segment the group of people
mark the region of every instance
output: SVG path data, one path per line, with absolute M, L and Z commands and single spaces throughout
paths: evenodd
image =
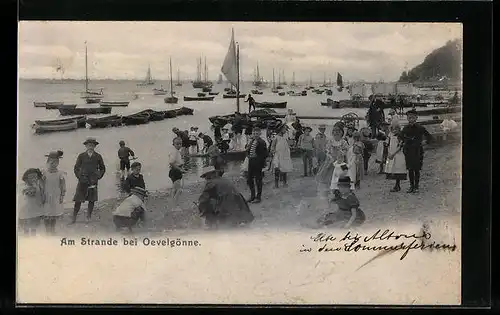
M 387 179 L 394 180 L 395 184 L 391 192 L 401 191 L 401 181 L 409 177 L 410 185 L 407 192 L 418 193 L 423 157 L 422 140 L 431 141 L 431 136 L 425 128 L 417 123 L 418 114 L 414 109 L 406 112 L 408 124 L 402 129 L 397 119 L 390 121 L 379 121 L 375 129 L 363 128 L 359 131 L 352 125 L 346 126 L 340 122 L 334 125 L 331 136 L 325 135 L 326 125 L 320 125 L 317 134 L 313 136 L 311 127 L 301 127 L 295 146 L 301 151 L 303 164 L 303 176 L 315 176 L 320 195 L 328 197 L 329 201 L 337 204 L 339 211 L 332 212 L 317 221 L 327 225 L 340 222 L 344 228 L 364 222 L 364 214 L 353 191 L 361 189 L 361 182 L 368 169 L 368 160 L 374 151 L 380 166 L 379 173 L 386 174 Z M 288 185 L 288 174 L 293 170 L 290 141 L 289 124 L 284 123 L 268 143 L 261 137 L 262 130 L 254 126 L 245 147 L 246 153 L 244 172 L 250 192 L 249 198 L 245 199 L 232 182 L 224 177 L 224 165 L 223 152 L 207 134 L 198 133 L 197 137 L 203 140 L 203 151 L 208 153 L 211 161 L 208 169 L 204 170 L 202 177 L 207 181 L 198 203 L 199 212 L 209 227 L 236 226 L 252 222 L 254 218 L 247 203 L 260 203 L 262 199 L 264 170 L 268 165 L 274 174 L 275 188 Z M 63 203 L 66 190 L 65 178 L 66 173 L 58 169 L 59 161 L 63 156 L 63 151 L 55 151 L 47 154 L 46 169 L 29 168 L 22 176 L 25 186 L 22 190 L 23 200 L 19 216 L 23 231 L 28 235 L 35 234 L 38 226 L 43 220 L 48 234 L 54 234 L 57 219 L 63 214 Z M 124 190 L 128 195 L 113 212 L 113 221 L 118 231 L 125 228 L 130 232 L 137 223 L 144 220 L 146 211 L 145 201 L 148 194 L 139 162 L 130 163 L 130 159 L 135 157 L 135 153 L 120 140 L 118 154 Z M 74 206 L 70 224 L 75 224 L 82 202 L 88 202 L 86 220 L 90 221 L 98 194 L 98 183 L 107 171 L 102 156 L 94 150 L 99 143 L 95 138 L 88 138 L 84 143 L 86 151 L 78 155 L 74 167 L 74 174 L 78 181 L 73 199 Z M 178 198 L 181 194 L 186 152 L 194 144 L 187 133 L 174 128 L 175 135 L 168 159 L 170 170 L 168 175 L 173 184 L 170 211 L 181 211 Z M 192 138 L 198 130 L 192 127 Z

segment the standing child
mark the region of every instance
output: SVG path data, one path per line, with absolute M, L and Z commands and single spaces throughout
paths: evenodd
M 119 143 L 120 147 L 118 151 L 118 155 L 120 162 L 121 179 L 125 179 L 130 169 L 130 157 L 134 157 L 136 155 L 135 154 L 129 147 L 125 146 L 125 143 L 122 139 Z
M 23 230 L 25 236 L 36 235 L 36 230 L 42 218 L 45 213 L 43 205 L 44 205 L 44 185 L 42 172 L 38 169 L 34 168 L 30 168 L 23 173 L 22 179 L 25 185 L 22 189 L 22 194 L 23 198 L 20 200 L 19 213 L 19 223 Z
M 169 177 L 172 181 L 173 185 L 172 192 L 172 200 L 171 209 L 174 209 L 174 211 L 181 211 L 179 204 L 179 197 L 182 191 L 182 187 L 183 169 L 182 171 L 183 160 L 180 151 L 182 147 L 182 139 L 177 137 L 173 139 L 173 146 L 172 150 L 169 154 L 169 167 L 170 165 Z
M 189 138 L 190 144 L 190 154 L 197 154 L 199 150 L 198 145 L 198 136 L 197 138 L 198 132 L 198 127 L 194 127 L 194 126 L 190 128 Z
M 332 190 L 333 196 L 334 196 L 333 201 L 335 201 L 340 198 L 340 192 L 338 188 L 338 182 L 340 178 L 348 176 L 348 166 L 346 162 L 345 161 L 345 154 L 344 152 L 339 150 L 335 161 L 333 164 L 334 166 L 334 170 L 332 176 L 330 187 L 331 192 Z
M 350 189 L 351 185 L 351 179 L 348 177 L 340 177 L 338 183 L 339 197 L 335 202 L 339 208 L 336 212 L 329 213 L 318 219 L 318 223 L 321 225 L 333 226 L 345 228 L 349 228 L 352 226 L 359 226 L 363 224 L 366 218 L 364 213 L 360 208 L 360 204 L 358 199 L 352 190 Z
M 290 152 L 290 148 L 288 143 L 286 134 L 287 130 L 287 125 L 282 125 L 278 133 L 271 143 L 270 149 L 272 158 L 272 165 L 274 166 L 275 182 L 275 188 L 279 188 L 279 183 L 280 179 L 283 183 L 283 187 L 287 187 L 287 173 L 291 172 L 293 168 Z
M 222 139 L 220 148 L 222 153 L 226 153 L 227 152 L 229 148 L 230 138 L 229 131 L 228 127 L 225 126 L 222 130 Z
M 353 185 L 354 185 L 353 189 L 360 189 L 360 182 L 363 177 L 364 157 L 363 159 L 364 145 L 361 139 L 361 135 L 357 130 L 353 134 L 354 143 L 352 147 L 352 155 L 350 155 L 350 160 L 348 160 L 349 174 L 350 177 L 353 181 Z
M 407 125 L 402 129 L 401 134 L 403 141 L 403 152 L 405 156 L 406 167 L 408 168 L 410 183 L 410 187 L 407 192 L 410 193 L 419 193 L 419 187 L 420 171 L 422 167 L 424 154 L 422 143 L 424 136 L 428 143 L 432 141 L 432 137 L 428 131 L 422 126 L 417 123 L 418 115 L 417 111 L 412 109 L 407 112 L 408 125 Z
M 312 175 L 312 161 L 314 150 L 314 138 L 310 134 L 313 128 L 309 127 L 304 127 L 304 134 L 300 135 L 298 142 L 298 147 L 302 150 L 303 154 L 303 158 L 304 176 Z
M 407 180 L 405 157 L 402 150 L 403 145 L 403 141 L 400 135 L 401 128 L 400 128 L 399 124 L 395 123 L 391 126 L 391 132 L 388 137 L 389 143 L 387 162 L 385 171 L 386 173 L 386 178 L 389 179 L 396 180 L 395 186 L 389 191 L 393 192 L 399 192 L 401 188 L 400 185 L 400 180 Z
M 46 155 L 47 159 L 47 169 L 43 171 L 45 187 L 44 188 L 45 198 L 44 211 L 45 209 L 44 222 L 47 234 L 51 235 L 55 234 L 55 227 L 57 219 L 64 214 L 64 208 L 63 204 L 66 191 L 65 172 L 58 170 L 59 161 L 63 155 L 63 151 L 54 151 Z
M 368 174 L 368 170 L 369 160 L 371 156 L 374 146 L 372 140 L 371 141 L 372 135 L 372 131 L 368 128 L 362 128 L 361 133 L 361 141 L 363 144 L 363 150 L 364 174 L 366 175 Z
M 385 133 L 379 132 L 376 137 L 377 141 L 376 158 L 376 163 L 379 164 L 379 173 L 377 174 L 383 174 L 384 167 L 387 154 L 386 155 L 387 149 L 386 151 L 387 141 L 388 138 Z
M 204 154 L 208 152 L 208 148 L 212 146 L 213 145 L 213 141 L 210 136 L 207 135 L 200 132 L 198 135 L 199 138 L 203 140 L 202 154 Z
M 131 173 L 124 182 L 123 189 L 127 194 L 130 194 L 132 188 L 137 187 L 139 187 L 145 189 L 145 184 L 143 176 L 141 173 L 142 164 L 138 162 L 134 162 L 131 166 Z
M 327 138 L 325 133 L 326 129 L 326 125 L 322 124 L 318 127 L 319 132 L 316 135 L 314 139 L 315 149 L 315 155 L 317 162 L 317 167 L 316 165 L 315 170 L 314 174 L 318 172 L 320 166 L 322 165 L 326 158 L 326 152 Z
M 140 187 L 135 187 L 131 189 L 131 193 L 129 197 L 122 201 L 122 202 L 113 213 L 113 221 L 115 225 L 116 231 L 120 231 L 123 228 L 127 228 L 129 233 L 133 233 L 132 229 L 138 222 L 140 220 L 144 222 L 145 218 L 146 207 L 144 202 L 147 196 L 147 191 Z

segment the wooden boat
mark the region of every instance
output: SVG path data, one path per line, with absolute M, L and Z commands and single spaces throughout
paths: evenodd
M 74 108 L 78 105 L 74 104 L 66 104 L 66 105 L 58 103 L 59 104 L 53 103 L 55 104 L 47 103 L 45 107 L 45 108 L 50 110 L 51 109 L 68 108 Z
M 50 120 L 35 120 L 35 124 L 38 125 L 42 126 L 53 125 L 62 125 L 67 124 L 73 121 L 76 121 L 78 127 L 85 127 L 85 124 L 86 116 L 82 115 L 78 116 L 77 116 L 69 118 Z
M 125 125 L 135 125 L 146 124 L 149 122 L 150 116 L 148 113 L 143 113 L 141 114 L 135 114 L 126 116 L 122 116 L 122 123 Z
M 212 88 L 211 90 L 211 87 L 203 87 L 202 90 L 202 92 L 211 92 Z
M 165 90 L 154 90 L 153 93 L 153 95 L 166 95 L 167 93 L 167 91 Z
M 205 97 L 206 95 L 206 93 L 198 92 L 197 95 L 199 97 Z
M 74 115 L 79 115 L 98 114 L 110 114 L 112 109 L 112 107 L 105 107 L 85 108 L 79 107 L 69 108 L 62 107 L 58 108 L 61 115 L 65 116 Z
M 178 109 L 175 109 L 177 116 L 188 115 L 193 115 L 195 110 L 187 107 L 182 107 Z
M 177 104 L 178 102 L 178 98 L 174 96 L 173 84 L 172 73 L 172 67 L 171 56 L 169 59 L 170 81 L 170 92 L 171 90 L 170 96 L 168 96 L 164 98 L 164 102 L 167 104 Z M 165 115 L 164 116 L 165 118 Z
M 149 64 L 145 80 L 142 82 L 137 84 L 137 86 L 145 86 L 154 85 L 155 83 L 153 79 L 151 73 L 151 69 Z
M 101 102 L 104 96 L 98 97 L 100 96 L 83 96 L 81 97 L 86 100 L 84 101 L 88 104 L 96 104 Z
M 237 98 L 237 95 L 235 94 L 223 94 L 223 98 L 229 98 L 233 99 Z M 240 93 L 239 98 L 243 98 L 246 97 L 246 94 L 241 94 Z
M 281 96 L 285 96 L 285 92 L 279 92 L 278 95 Z
M 231 88 L 227 87 L 223 89 L 225 90 L 223 91 L 227 92 L 231 91 Z
M 139 115 L 148 114 L 149 116 L 149 121 L 160 121 L 164 119 L 165 117 L 165 113 L 162 111 L 155 111 L 151 109 L 149 109 L 138 113 Z
M 33 102 L 35 108 L 36 107 L 46 107 L 47 105 L 52 106 L 60 106 L 64 105 L 64 102 Z
M 258 90 L 251 90 L 251 93 L 257 95 L 261 95 L 264 93 L 262 91 Z
M 130 102 L 128 101 L 101 101 L 100 104 L 100 106 L 120 107 L 126 107 L 128 106 Z
M 163 111 L 164 113 L 164 118 L 174 118 L 178 116 L 178 110 L 176 109 L 172 110 L 167 110 Z
M 220 93 L 218 92 L 209 92 L 209 95 L 217 95 Z
M 284 102 L 255 102 L 255 106 L 259 108 L 285 108 L 287 107 L 287 103 L 286 101 Z
M 197 97 L 194 97 L 184 96 L 184 101 L 213 101 L 214 97 L 214 96 Z
M 88 128 L 101 128 L 112 127 L 121 126 L 122 124 L 122 117 L 117 115 L 111 115 L 111 116 L 95 118 L 87 118 L 86 120 L 86 124 Z
M 443 107 L 439 108 L 435 108 L 426 110 L 417 111 L 419 115 L 425 116 L 438 115 L 443 115 L 453 113 L 460 113 L 461 111 L 461 107 Z
M 168 104 L 177 104 L 178 102 L 178 98 L 174 96 L 169 96 L 164 98 L 164 102 Z
M 36 134 L 65 131 L 74 130 L 78 128 L 78 126 L 77 121 L 70 121 L 70 122 L 59 124 L 51 124 L 43 125 L 33 124 L 33 128 Z

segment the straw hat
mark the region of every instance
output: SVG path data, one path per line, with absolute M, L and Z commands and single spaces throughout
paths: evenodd
M 97 146 L 100 143 L 94 138 L 90 137 L 86 139 L 83 143 L 85 145 L 89 143 L 92 143 Z
M 48 154 L 44 155 L 49 158 L 54 158 L 58 159 L 62 158 L 63 155 L 63 151 L 59 150 L 55 151 L 52 151 Z

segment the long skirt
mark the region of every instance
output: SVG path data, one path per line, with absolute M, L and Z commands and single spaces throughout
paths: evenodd
M 402 152 L 398 152 L 392 160 L 388 159 L 385 168 L 386 178 L 389 179 L 393 179 L 406 180 L 407 176 L 405 158 L 404 154 Z

